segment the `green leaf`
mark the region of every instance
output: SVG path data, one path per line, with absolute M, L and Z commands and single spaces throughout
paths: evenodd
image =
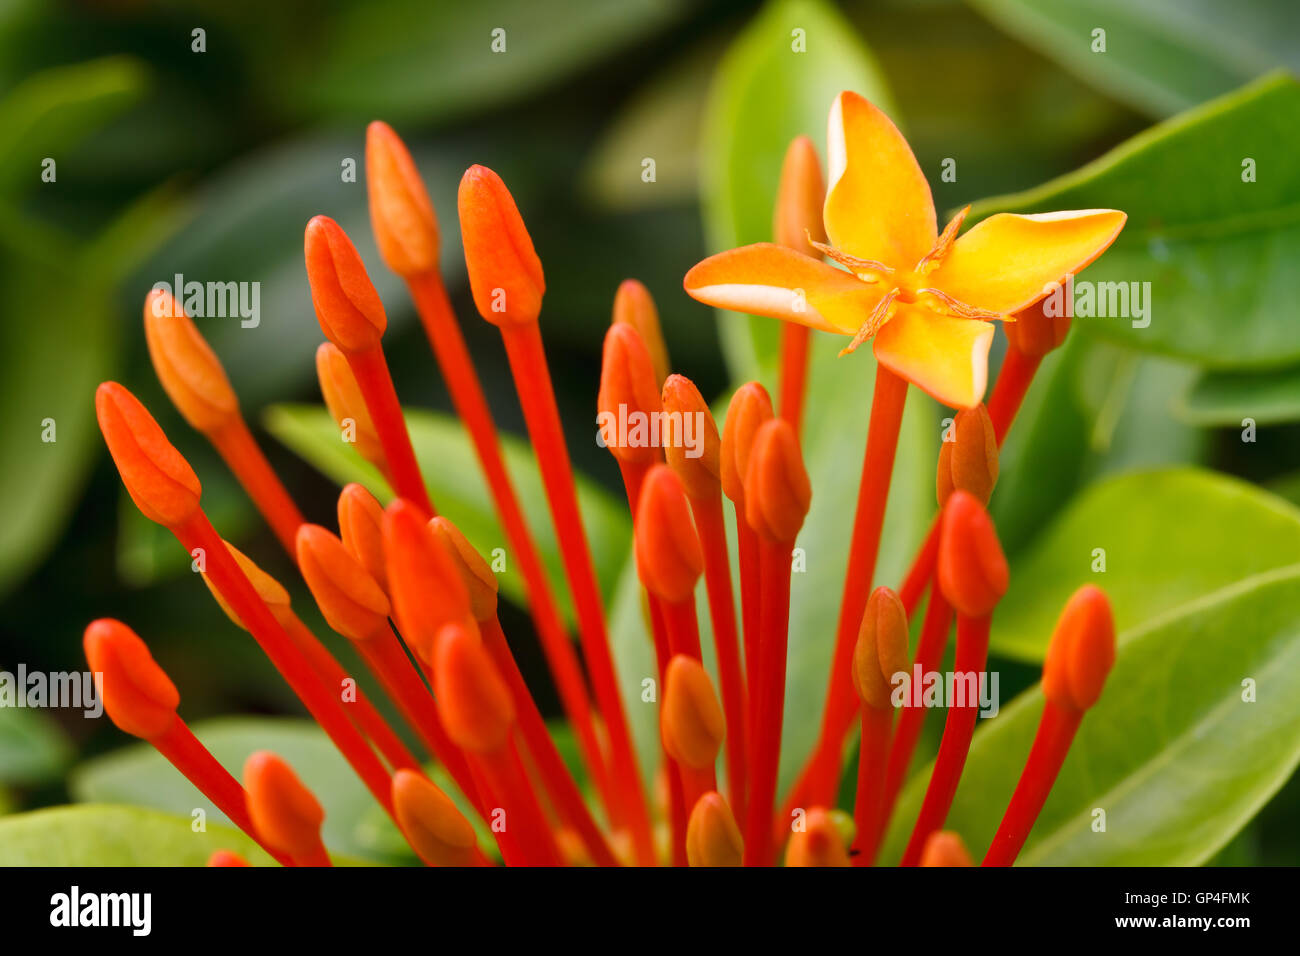
M 1081 866 L 1201 865 L 1229 842 L 1287 780 L 1300 759 L 1300 565 L 1244 579 L 1120 636 L 1117 660 L 1099 703 L 1086 715 L 1058 779 L 1018 862 L 1028 865 Z M 978 860 L 991 841 L 1027 756 L 1042 708 L 1042 693 L 1035 687 L 978 729 L 946 827 L 960 833 Z M 904 791 L 882 856 L 885 861 L 897 860 L 918 812 L 929 771 L 917 775 Z M 1092 830 L 1095 809 L 1105 810 L 1105 833 Z M 1243 701 L 1245 679 L 1255 681 L 1256 700 Z
M 27 786 L 44 783 L 57 777 L 67 765 L 74 753 L 65 732 L 47 714 L 37 710 L 0 707 L 0 784 L 15 786 Z
M 1300 30 L 1300 18 L 1291 0 L 1254 0 L 1247 11 L 1215 0 L 1058 0 L 970 0 L 971 4 L 1010 33 L 1059 61 L 1069 71 L 1138 109 L 1158 117 L 1170 115 L 1228 91 L 1279 65 L 1300 69 L 1300 56 L 1292 39 Z M 1105 51 L 1094 51 L 1094 29 L 1105 30 Z
M 1295 336 L 1300 280 L 1290 265 L 1300 254 L 1300 128 L 1291 119 L 1300 112 L 1300 83 L 1287 76 L 1272 76 L 1140 134 L 1084 168 L 1025 193 L 983 201 L 972 208 L 972 221 L 995 212 L 1029 213 L 1068 209 L 1113 208 L 1125 211 L 1130 219 L 1115 243 L 1084 275 L 1091 283 L 1146 283 L 1146 317 L 1075 317 L 1077 327 L 1136 350 L 1184 358 L 1212 368 L 1273 367 L 1300 362 L 1300 337 Z M 1256 182 L 1243 181 L 1245 160 L 1254 162 Z
M 326 810 L 322 836 L 330 851 L 368 860 L 390 861 L 391 856 L 383 850 L 401 845 L 394 825 L 386 816 L 369 814 L 376 802 L 322 730 L 314 722 L 293 718 L 220 718 L 195 724 L 191 729 L 226 769 L 239 778 L 248 755 L 259 750 L 270 750 L 286 760 Z M 230 823 L 184 776 L 147 744 L 141 742 L 84 763 L 74 770 L 68 785 L 75 800 L 85 803 L 117 803 L 163 811 L 184 818 L 187 824 L 194 809 L 204 809 L 209 825 Z
M 1077 587 L 1090 582 L 1107 591 L 1119 630 L 1134 628 L 1187 602 L 1243 578 L 1300 561 L 1300 510 L 1255 486 L 1218 474 L 1187 467 L 1128 474 L 1098 482 L 1073 501 L 1049 528 L 1013 561 L 1010 589 L 994 615 L 992 646 L 996 652 L 1026 660 L 1041 660 L 1060 610 Z M 1104 549 L 1105 573 L 1093 572 L 1097 549 Z
M 407 411 L 407 422 L 416 455 L 435 503 L 486 557 L 497 547 L 510 553 L 470 439 L 458 419 L 435 411 Z M 266 410 L 266 429 L 336 483 L 361 482 L 384 500 L 391 493 L 379 473 L 341 439 L 339 429 L 326 410 L 318 406 L 279 405 Z M 549 517 L 546 497 L 531 446 L 522 439 L 502 433 L 501 444 L 504 460 L 564 617 L 572 622 L 572 606 L 563 572 L 563 563 Z M 627 558 L 632 529 L 626 506 L 589 480 L 576 476 L 577 492 L 592 555 L 607 596 Z M 498 575 L 502 592 L 525 607 L 524 584 L 513 559 L 507 559 L 506 570 Z
M 827 118 L 834 96 L 846 89 L 855 90 L 889 111 L 889 98 L 873 57 L 841 14 L 825 0 L 771 0 L 733 43 L 725 55 L 710 92 L 704 127 L 702 186 L 707 241 L 712 252 L 772 238 L 772 217 L 783 158 L 791 141 L 799 135 L 811 136 L 824 160 Z M 757 377 L 762 368 L 773 363 L 778 350 L 779 323 L 771 319 L 723 314 L 719 319 L 724 354 L 735 382 Z M 795 52 L 796 30 L 801 30 L 806 52 Z
M 89 805 L 55 807 L 0 819 L 0 866 L 204 866 L 215 850 L 232 850 L 253 865 L 274 866 L 274 861 L 249 838 L 234 828 L 209 823 L 205 832 L 193 832 L 189 818 L 129 806 Z
M 1243 420 L 1249 418 L 1261 425 L 1300 421 L 1300 367 L 1289 367 L 1274 372 L 1252 373 L 1202 372 L 1183 393 L 1175 407 L 1182 419 L 1194 425 L 1243 427 Z

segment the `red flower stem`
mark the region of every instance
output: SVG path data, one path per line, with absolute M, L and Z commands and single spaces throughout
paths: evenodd
M 288 856 L 264 843 L 257 833 L 247 810 L 246 795 L 242 786 L 215 758 L 193 734 L 183 720 L 177 715 L 171 726 L 162 734 L 149 740 L 150 744 L 241 830 L 284 866 L 296 865 Z
M 759 544 L 757 535 L 747 522 L 743 500 L 735 504 L 739 565 L 747 704 L 746 725 L 750 742 L 757 726 L 758 676 L 760 625 L 759 610 L 760 583 Z
M 759 667 L 753 695 L 757 698 L 756 721 L 750 740 L 750 765 L 749 798 L 746 819 L 743 860 L 745 866 L 770 866 L 774 858 L 773 819 L 783 718 L 791 577 L 791 543 L 762 539 L 760 543 L 760 616 Z
M 298 527 L 304 523 L 304 518 L 281 481 L 275 473 L 241 416 L 237 414 L 232 416 L 228 424 L 210 433 L 211 442 L 269 525 L 284 548 L 296 561 L 296 536 Z
M 1020 407 L 1041 362 L 1041 357 L 1029 357 L 1014 347 L 1009 347 L 1007 351 L 987 406 L 997 442 L 1000 447 Z
M 940 537 L 940 521 L 941 511 L 935 516 L 920 548 L 915 556 L 907 574 L 899 590 L 899 596 L 910 621 L 919 605 L 920 600 L 933 577 L 937 559 Z
M 472 754 L 470 759 L 485 787 L 493 811 L 498 808 L 505 812 L 505 830 L 497 836 L 505 861 L 509 866 L 559 866 L 561 861 L 548 823 L 528 779 L 512 736 L 500 750 L 487 754 Z
M 419 770 L 421 765 L 418 760 L 378 711 L 359 687 L 354 687 L 355 700 L 346 703 L 345 708 L 358 728 L 368 737 L 394 770 L 405 768 Z M 341 700 L 345 681 L 351 679 L 343 667 L 298 617 L 291 612 L 285 623 L 286 632 L 326 685 L 335 688 Z
M 880 817 L 883 811 L 886 765 L 893 719 L 893 709 L 863 706 L 861 720 L 861 740 L 859 753 L 858 776 L 854 815 L 857 837 L 854 848 L 857 852 L 852 858 L 853 866 L 871 866 L 874 860 L 881 830 Z
M 670 655 L 684 654 L 702 663 L 702 651 L 696 610 L 694 601 L 670 602 L 661 600 L 658 602 L 663 611 L 667 632 Z
M 869 428 L 827 696 L 819 742 L 797 788 L 803 806 L 833 806 L 841 772 L 845 739 L 860 706 L 851 682 L 851 663 L 857 632 L 872 585 L 908 383 L 883 365 L 877 365 Z
M 205 555 L 209 580 L 253 636 L 281 675 L 335 744 L 380 804 L 393 816 L 389 774 L 347 715 L 338 696 L 322 683 L 301 651 L 295 646 L 230 554 L 225 544 L 201 510 L 172 530 L 189 553 L 201 548 Z
M 979 699 L 960 707 L 949 706 L 947 720 L 934 768 L 916 824 L 901 862 L 903 866 L 917 866 L 926 841 L 932 833 L 942 828 L 952 803 L 967 756 L 978 717 Z M 974 618 L 959 614 L 954 670 L 957 674 L 970 673 L 981 675 L 986 668 L 991 615 Z
M 382 348 L 378 345 L 366 351 L 347 353 L 347 359 L 373 421 L 397 495 L 418 505 L 430 516 L 436 514 L 419 469 L 403 415 Z
M 551 586 L 502 457 L 495 423 L 441 277 L 435 271 L 408 278 L 408 286 L 457 413 L 470 434 L 508 541 L 517 560 L 540 643 L 566 714 L 574 730 L 588 773 L 595 782 L 607 812 L 612 812 L 615 804 L 601 745 L 595 728 L 585 676 L 561 618 Z
M 483 818 L 487 819 L 486 807 L 465 755 L 449 737 L 443 725 L 433 697 L 410 661 L 395 634 L 390 629 L 355 644 L 369 668 L 432 754 L 446 769 L 462 792 Z
M 798 436 L 800 429 L 806 386 L 809 340 L 811 331 L 808 327 L 790 322 L 782 322 L 781 327 L 781 357 L 779 399 L 779 416 L 790 422 Z
M 1004 816 L 981 866 L 1010 866 L 1015 862 L 1055 782 L 1083 716 L 1083 711 L 1070 711 L 1047 700 L 1028 759 Z
M 646 867 L 656 863 L 648 809 L 610 649 L 592 557 L 578 505 L 575 484 L 538 325 L 530 322 L 502 325 L 503 339 L 527 426 L 537 456 L 568 581 L 573 596 L 584 654 L 591 674 L 597 703 L 608 733 L 611 752 L 609 770 L 620 797 L 621 819 L 630 830 L 638 862 Z
M 725 744 L 726 773 L 729 786 L 729 801 L 735 817 L 744 820 L 746 811 L 745 760 L 747 733 L 747 714 L 746 685 L 742 675 L 730 565 L 720 490 L 711 499 L 691 500 L 692 511 L 699 534 L 705 562 L 705 577 L 718 667 L 720 688 L 727 729 Z
M 516 705 L 519 730 L 525 742 L 527 750 L 552 802 L 561 816 L 577 833 L 594 862 L 600 866 L 619 866 L 618 862 L 587 807 L 579 789 L 569 772 L 551 738 L 542 717 L 518 667 L 497 617 L 479 622 L 485 645 L 510 688 Z
M 717 790 L 716 772 L 712 766 L 702 769 L 691 768 L 679 763 L 679 772 L 683 796 L 683 805 L 693 809 L 703 795 Z

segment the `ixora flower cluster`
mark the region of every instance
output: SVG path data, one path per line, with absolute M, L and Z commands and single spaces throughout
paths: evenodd
M 998 449 L 1042 357 L 1062 342 L 1069 325 L 1034 308 L 1047 287 L 1088 264 L 1114 240 L 1126 217 L 1108 210 L 988 218 L 959 238 L 961 214 L 939 234 L 930 190 L 907 144 L 886 116 L 858 95 L 840 94 L 830 115 L 828 192 L 812 145 L 801 137 L 788 152 L 775 218 L 776 244 L 756 244 L 708 258 L 685 276 L 686 292 L 709 305 L 784 318 L 779 415 L 757 382 L 736 390 L 720 433 L 694 383 L 670 370 L 654 304 L 638 282 L 623 283 L 605 341 L 598 404 L 607 424 L 629 411 L 662 416 L 666 432 L 660 445 L 620 443 L 609 425 L 603 437 L 621 469 L 634 522 L 636 559 L 657 659 L 666 807 L 654 814 L 632 744 L 539 329 L 543 269 L 513 199 L 496 173 L 475 165 L 462 178 L 458 203 L 468 274 L 477 311 L 500 329 L 545 488 L 575 610 L 582 660 L 571 642 L 502 459 L 492 417 L 438 272 L 438 231 L 430 200 L 406 148 L 386 124 L 369 126 L 366 159 L 372 225 L 383 260 L 406 281 L 459 415 L 470 433 L 526 590 L 537 633 L 599 807 L 590 806 L 550 738 L 497 618 L 497 584 L 491 568 L 451 521 L 435 512 L 416 462 L 382 346 L 386 313 L 348 236 L 326 216 L 308 222 L 304 249 L 314 308 L 327 341 L 316 354 L 321 389 L 331 413 L 396 492 L 386 508 L 359 484 L 342 489 L 336 533 L 305 521 L 251 436 L 218 359 L 170 295 L 152 292 L 143 309 L 148 346 L 161 383 L 183 416 L 215 446 L 292 557 L 331 628 L 351 641 L 428 753 L 414 754 L 363 694 L 341 695 L 349 675 L 293 612 L 285 589 L 219 536 L 202 511 L 200 481 L 145 408 L 121 384 L 103 383 L 95 396 L 99 425 L 128 492 L 139 509 L 203 561 L 204 580 L 233 621 L 251 634 L 426 864 L 490 865 L 494 855 L 453 800 L 428 778 L 423 757 L 441 762 L 508 865 L 773 865 L 871 865 L 916 745 L 925 709 L 894 706 L 894 675 L 939 668 L 955 618 L 957 672 L 984 672 L 992 613 L 1008 584 L 1008 568 L 985 508 L 998 474 Z M 821 737 L 784 807 L 775 803 L 789 624 L 791 553 L 812 498 L 798 438 L 809 328 L 853 336 L 847 352 L 871 338 L 879 368 Z M 84 647 L 111 719 L 125 732 L 147 740 L 272 857 L 287 865 L 328 865 L 319 803 L 278 756 L 257 752 L 245 763 L 242 785 L 210 755 L 178 715 L 179 691 L 126 624 L 106 619 L 88 625 Z M 1041 809 L 1083 715 L 1098 698 L 1114 658 L 1114 629 L 1106 597 L 1088 586 L 1066 604 L 1043 667 L 1044 713 L 1026 765 L 984 865 L 1012 864 Z M 870 589 L 907 384 L 959 410 L 938 464 L 939 515 L 899 590 Z M 968 752 L 980 704 L 973 698 L 950 704 L 933 774 L 903 864 L 970 865 L 960 837 L 942 830 Z M 861 727 L 854 820 L 833 809 L 853 724 Z M 704 577 L 721 694 L 703 666 L 694 592 Z M 1004 321 L 1010 345 L 988 405 L 983 405 L 993 318 Z M 735 505 L 740 588 L 737 616 L 722 496 Z M 704 421 L 698 443 L 674 442 L 674 422 Z M 929 591 L 915 655 L 909 653 L 909 620 Z M 727 786 L 719 789 L 714 768 L 722 754 Z M 223 851 L 213 865 L 244 863 Z

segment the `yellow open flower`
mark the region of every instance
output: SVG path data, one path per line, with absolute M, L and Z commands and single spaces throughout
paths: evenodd
M 820 330 L 854 336 L 847 353 L 870 337 L 879 363 L 952 407 L 974 407 L 982 401 L 987 383 L 987 357 L 994 330 L 988 319 L 1007 319 L 1041 299 L 1050 285 L 1087 266 L 1112 243 L 1127 219 L 1117 210 L 1084 210 L 1031 215 L 998 214 L 987 218 L 957 239 L 965 209 L 939 234 L 931 191 L 907 142 L 886 115 L 858 94 L 843 91 L 831 107 L 828 138 L 829 184 L 822 215 L 830 245 L 813 244 L 845 268 L 838 268 L 776 244 L 760 243 L 730 250 L 704 260 L 689 271 L 683 285 L 690 296 L 714 306 L 796 322 Z

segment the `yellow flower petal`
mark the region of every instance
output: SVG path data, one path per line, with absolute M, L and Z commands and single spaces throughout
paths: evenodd
M 826 229 L 833 247 L 857 257 L 878 260 L 898 269 L 911 270 L 932 247 L 937 237 L 936 217 L 930 188 L 908 144 L 888 117 L 859 94 L 845 91 L 836 98 L 830 113 L 828 137 L 829 188 L 823 211 Z
M 687 273 L 684 282 L 685 291 L 697 300 L 716 307 L 792 321 L 815 329 L 843 334 L 852 334 L 870 314 L 884 292 L 879 286 L 864 282 L 846 272 L 792 250 L 769 243 L 759 243 L 727 251 L 705 259 Z
M 1114 240 L 1125 223 L 1127 214 L 1113 210 L 1083 210 L 1031 215 L 999 214 L 987 218 L 959 238 L 930 278 L 931 283 L 953 297 L 972 306 L 1004 314 L 1020 311 L 1046 295 L 1049 284 L 1061 281 L 1069 273 L 1076 273 L 1097 258 Z
M 915 305 L 902 304 L 874 338 L 874 354 L 880 363 L 918 387 L 940 402 L 955 408 L 973 408 L 983 400 L 988 377 L 987 358 L 994 332 L 992 323 L 972 319 L 952 318 Z

